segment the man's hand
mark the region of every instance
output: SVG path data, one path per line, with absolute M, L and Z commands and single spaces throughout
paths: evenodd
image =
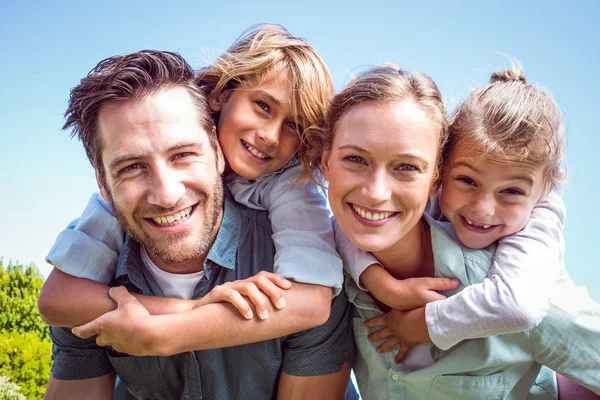
M 156 355 L 160 352 L 153 347 L 155 341 L 151 340 L 153 329 L 151 323 L 152 317 L 146 308 L 133 296 L 129 293 L 125 287 L 115 287 L 110 289 L 109 295 L 118 305 L 117 309 L 103 315 L 89 323 L 72 329 L 73 334 L 82 338 L 86 338 L 96 335 L 96 343 L 100 346 L 110 346 L 117 351 L 137 356 Z
M 280 309 L 285 308 L 286 304 L 282 289 L 286 290 L 292 288 L 292 283 L 278 274 L 262 271 L 257 274 L 247 279 L 229 282 L 216 286 L 205 296 L 197 301 L 194 308 L 217 302 L 227 302 L 232 304 L 240 313 L 245 319 L 253 319 L 253 313 L 251 304 L 255 306 L 257 316 L 261 319 L 266 319 L 270 316 L 267 307 L 269 301 L 271 301 L 275 308 Z
M 401 346 L 399 351 L 395 358 L 396 363 L 401 361 L 409 350 L 416 344 L 431 341 L 428 330 L 425 318 L 425 308 L 423 307 L 409 311 L 392 310 L 385 314 L 365 321 L 364 326 L 368 328 L 383 327 L 369 335 L 369 340 L 374 341 L 387 340 L 377 347 L 377 351 L 381 353 L 391 350 L 397 345 Z

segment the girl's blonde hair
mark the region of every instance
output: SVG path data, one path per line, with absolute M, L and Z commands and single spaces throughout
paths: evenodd
M 198 72 L 196 82 L 208 96 L 217 96 L 224 91 L 241 87 L 247 88 L 257 86 L 266 80 L 281 74 L 288 74 L 294 94 L 292 108 L 302 126 L 307 128 L 322 121 L 329 102 L 334 93 L 334 87 L 328 70 L 324 62 L 314 49 L 303 39 L 292 36 L 283 26 L 276 24 L 259 24 L 249 28 L 220 56 L 212 63 Z M 301 143 L 298 156 L 304 166 L 306 162 L 305 150 L 306 142 L 305 129 L 300 133 Z
M 438 136 L 439 150 L 443 146 L 447 137 L 447 124 L 446 111 L 442 97 L 435 83 L 428 75 L 419 72 L 410 74 L 394 64 L 387 64 L 380 67 L 374 67 L 358 75 L 338 94 L 333 98 L 324 121 L 318 126 L 314 126 L 305 134 L 308 144 L 308 163 L 305 167 L 315 181 L 319 182 L 321 160 L 324 152 L 331 149 L 337 124 L 346 113 L 355 106 L 367 103 L 386 103 L 399 102 L 407 100 L 413 101 L 437 124 L 439 132 Z M 441 162 L 441 157 L 439 157 L 436 168 L 436 179 Z
M 504 71 L 492 73 L 489 84 L 474 91 L 466 98 L 453 114 L 449 129 L 449 137 L 444 150 L 444 158 L 448 155 L 453 145 L 459 141 L 468 140 L 482 147 L 485 153 L 505 162 L 518 162 L 544 167 L 544 183 L 547 191 L 557 186 L 564 176 L 562 165 L 565 148 L 565 139 L 561 112 L 551 95 L 542 88 L 528 84 L 520 67 L 513 67 Z

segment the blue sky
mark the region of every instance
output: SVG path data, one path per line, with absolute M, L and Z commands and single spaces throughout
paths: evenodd
M 308 40 L 321 54 L 329 66 L 337 89 L 342 88 L 353 72 L 365 66 L 393 62 L 413 71 L 425 71 L 437 82 L 450 109 L 473 88 L 487 82 L 490 73 L 509 64 L 509 56 L 520 60 L 529 81 L 539 83 L 550 90 L 563 110 L 568 134 L 568 182 L 563 190 L 568 212 L 565 234 L 567 246 L 566 260 L 569 273 L 578 284 L 586 285 L 595 299 L 600 302 L 600 263 L 593 252 L 600 247 L 599 233 L 600 215 L 593 206 L 600 195 L 596 175 L 600 136 L 597 126 L 597 97 L 600 92 L 597 70 L 600 63 L 600 1 L 559 2 L 555 1 L 454 2 L 372 1 L 334 3 L 308 0 L 253 2 L 248 1 L 202 2 L 105 1 L 96 3 L 74 1 L 26 2 L 0 0 L 0 127 L 0 187 L 2 191 L 0 198 L 0 258 L 27 263 L 34 261 L 46 275 L 49 271 L 43 260 L 57 233 L 83 210 L 89 196 L 96 189 L 94 175 L 80 143 L 61 130 L 70 89 L 99 61 L 109 56 L 150 48 L 180 52 L 197 68 L 220 53 L 249 25 L 265 21 L 282 23 L 294 34 Z

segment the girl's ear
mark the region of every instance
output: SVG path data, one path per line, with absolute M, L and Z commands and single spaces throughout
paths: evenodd
M 220 94 L 215 94 L 213 90 L 209 96 L 208 98 L 208 102 L 210 107 L 213 112 L 217 112 L 221 111 L 224 104 L 227 100 L 229 96 L 230 92 L 230 90 L 224 90 L 219 93 Z

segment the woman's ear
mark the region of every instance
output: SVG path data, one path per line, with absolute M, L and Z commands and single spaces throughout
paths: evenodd
M 321 171 L 323 175 L 323 177 L 327 180 L 329 180 L 328 176 L 329 174 L 329 160 L 330 152 L 328 151 L 324 151 L 322 156 L 321 159 Z
M 208 101 L 210 107 L 213 112 L 217 112 L 221 111 L 224 104 L 227 100 L 230 94 L 230 90 L 224 90 L 217 94 L 216 94 L 214 90 L 209 94 Z
M 442 172 L 441 167 L 437 167 L 436 178 L 433 182 L 430 189 L 429 197 L 433 197 L 437 196 L 440 190 L 442 183 Z

